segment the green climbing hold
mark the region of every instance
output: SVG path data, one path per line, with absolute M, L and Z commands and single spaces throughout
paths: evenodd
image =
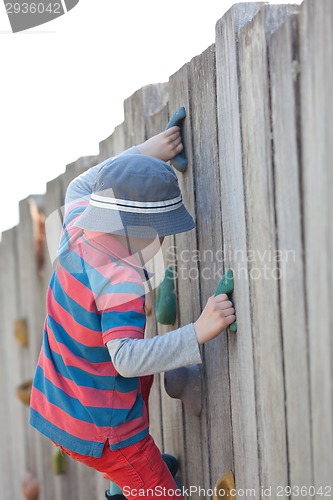
M 228 295 L 228 296 L 230 300 L 234 289 L 234 280 L 233 273 L 232 269 L 228 269 L 219 282 L 214 295 L 216 296 L 220 294 L 224 293 Z M 232 332 L 236 332 L 237 330 L 237 323 L 235 322 L 228 327 Z
M 174 278 L 174 274 L 172 266 L 168 266 L 165 270 L 163 279 L 159 286 L 157 290 L 156 299 L 156 317 L 157 321 L 161 324 L 168 325 L 173 325 L 176 320 L 176 300 Z
M 53 455 L 52 460 L 53 471 L 54 475 L 58 475 L 65 474 L 67 470 L 67 455 L 59 448 L 58 448 L 54 451 Z

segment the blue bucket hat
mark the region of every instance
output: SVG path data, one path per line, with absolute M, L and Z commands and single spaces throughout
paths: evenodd
M 161 160 L 141 154 L 124 154 L 110 160 L 102 166 L 98 174 L 90 199 L 89 204 L 74 225 L 86 230 L 126 235 L 134 237 L 146 237 L 165 236 L 191 230 L 196 226 L 193 219 L 184 206 L 176 174 L 168 164 Z

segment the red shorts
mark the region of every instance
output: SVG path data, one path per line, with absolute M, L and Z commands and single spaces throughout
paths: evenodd
M 79 461 L 92 468 L 103 473 L 105 477 L 114 482 L 121 488 L 125 497 L 129 500 L 140 500 L 140 498 L 151 499 L 182 499 L 181 491 L 178 488 L 151 435 L 136 443 L 118 450 L 111 450 L 108 443 L 105 444 L 102 456 L 98 458 L 79 454 L 57 445 L 72 458 Z

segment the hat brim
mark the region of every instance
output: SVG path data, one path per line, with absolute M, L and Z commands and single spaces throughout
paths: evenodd
M 140 214 L 136 213 L 111 210 L 88 205 L 87 207 L 74 224 L 76 226 L 86 230 L 126 235 L 138 238 L 147 237 L 155 237 L 156 233 L 160 236 L 166 236 L 191 230 L 195 227 L 195 223 L 192 217 L 183 205 L 176 209 L 168 212 L 160 213 Z

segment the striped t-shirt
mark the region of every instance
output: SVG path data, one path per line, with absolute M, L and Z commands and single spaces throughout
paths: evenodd
M 118 449 L 140 441 L 148 434 L 148 415 L 142 396 L 139 377 L 124 378 L 114 368 L 106 344 L 109 340 L 124 337 L 143 338 L 146 319 L 144 308 L 144 289 L 145 271 L 120 243 L 110 234 L 84 232 L 73 225 L 88 203 L 82 200 L 71 205 L 65 217 L 64 227 L 59 249 L 59 257 L 48 288 L 47 297 L 47 313 L 44 326 L 43 342 L 34 378 L 31 400 L 30 424 L 50 439 L 66 448 L 81 454 L 100 457 L 105 443 L 109 441 L 111 449 Z

